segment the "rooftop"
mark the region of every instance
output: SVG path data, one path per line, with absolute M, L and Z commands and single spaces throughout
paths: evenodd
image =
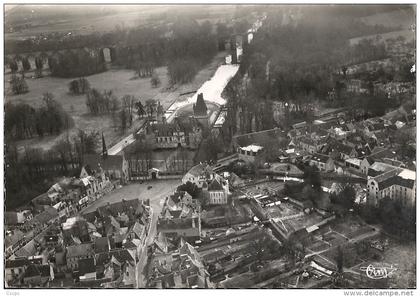
M 77 245 L 69 246 L 65 249 L 67 249 L 67 256 L 68 258 L 75 257 L 86 256 L 94 253 L 94 248 L 93 243 L 83 243 Z
M 260 151 L 264 149 L 263 147 L 255 144 L 250 144 L 252 145 L 249 145 L 245 147 L 241 147 L 242 150 L 247 151 L 255 152 L 255 153 Z

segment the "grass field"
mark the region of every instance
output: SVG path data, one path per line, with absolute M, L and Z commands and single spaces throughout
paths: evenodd
M 383 41 L 389 39 L 394 39 L 400 36 L 404 37 L 406 41 L 410 41 L 415 40 L 415 32 L 412 31 L 407 29 L 403 30 L 396 31 L 380 34 L 379 34 L 364 36 L 350 39 L 349 41 L 351 45 L 354 45 L 360 42 L 361 40 L 366 39 L 376 39 L 378 35 L 379 36 L 383 39 L 380 40 Z
M 94 33 L 112 31 L 118 26 L 127 28 L 150 25 L 155 22 L 158 16 L 157 22 L 171 21 L 165 18 L 177 15 L 181 16 L 192 12 L 185 9 L 185 5 L 139 5 L 109 6 L 104 9 L 104 5 L 93 6 L 87 5 L 86 8 L 91 11 L 87 14 L 81 11 L 70 13 L 64 9 L 53 11 L 46 15 L 42 15 L 46 12 L 41 12 L 39 7 L 30 7 L 40 14 L 38 19 L 35 12 L 35 16 L 26 11 L 14 12 L 15 16 L 10 16 L 6 13 L 6 23 L 11 23 L 11 25 L 28 22 L 23 18 L 31 16 L 31 27 L 17 32 L 9 33 L 5 33 L 6 40 L 27 38 L 35 35 L 56 32 L 64 33 L 72 32 L 72 34 L 83 35 Z M 235 6 L 231 5 L 215 6 L 208 7 L 204 13 L 199 7 L 195 7 L 195 16 L 199 22 L 209 21 L 212 23 L 229 18 L 234 15 Z M 44 17 L 48 15 L 48 20 Z
M 400 28 L 398 29 L 387 33 L 364 36 L 353 38 L 349 40 L 351 45 L 357 44 L 360 40 L 365 39 L 375 39 L 378 35 L 382 37 L 382 41 L 391 38 L 396 38 L 399 36 L 405 37 L 406 41 L 415 40 L 415 32 L 410 30 L 410 26 L 416 23 L 416 17 L 415 8 L 413 5 L 413 9 L 404 9 L 396 10 L 389 12 L 379 13 L 364 17 L 360 19 L 365 23 L 371 25 L 382 25 L 388 27 Z
M 410 25 L 415 23 L 416 19 L 415 10 L 415 6 L 413 6 L 413 9 L 404 9 L 394 10 L 390 12 L 379 13 L 364 17 L 360 19 L 367 24 L 373 25 L 396 26 L 400 26 L 405 29 L 409 27 Z
M 157 88 L 152 88 L 150 82 L 150 78 L 136 78 L 133 70 L 119 69 L 111 69 L 105 72 L 92 75 L 87 77 L 92 87 L 101 90 L 112 90 L 119 99 L 125 94 L 133 95 L 140 99 L 143 103 L 150 98 L 160 102 L 166 110 L 182 93 L 197 90 L 204 82 L 211 78 L 217 68 L 223 61 L 225 53 L 221 52 L 215 56 L 213 60 L 199 72 L 191 83 L 178 86 L 178 85 L 168 88 L 167 67 L 156 68 L 156 72 L 161 80 L 161 86 Z M 43 93 L 48 92 L 54 94 L 54 97 L 73 118 L 76 126 L 69 132 L 73 135 L 80 129 L 91 131 L 103 132 L 107 143 L 108 147 L 117 142 L 123 136 L 119 128 L 114 125 L 114 122 L 110 115 L 98 116 L 93 116 L 88 113 L 85 96 L 73 96 L 68 93 L 68 84 L 72 79 L 59 78 L 47 76 L 39 79 L 31 78 L 28 73 L 27 83 L 29 88 L 29 93 L 18 95 L 12 95 L 8 81 L 10 78 L 9 74 L 5 76 L 5 102 L 11 102 L 15 103 L 22 102 L 35 106 L 42 104 L 42 97 Z M 54 137 L 35 138 L 18 142 L 18 147 L 30 146 L 39 147 L 44 149 L 48 149 L 60 138 L 66 135 L 65 131 L 61 135 Z M 125 133 L 131 133 L 140 125 L 140 121 L 135 121 L 133 128 Z

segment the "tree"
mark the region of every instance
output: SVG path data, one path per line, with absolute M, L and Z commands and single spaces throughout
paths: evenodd
M 135 103 L 135 106 L 137 110 L 137 115 L 141 118 L 143 118 L 146 113 L 145 109 L 141 101 L 140 100 Z
M 201 191 L 196 184 L 189 181 L 187 182 L 179 186 L 178 186 L 177 190 L 180 191 L 184 191 L 191 195 L 193 199 L 199 198 L 198 197 Z
M 200 147 L 203 151 L 202 161 L 210 161 L 217 160 L 217 158 L 218 154 L 223 152 L 224 150 L 223 145 L 219 138 L 220 137 L 217 137 L 212 134 L 210 134 L 203 140 L 200 146 Z
M 10 82 L 13 94 L 18 95 L 16 94 L 21 94 L 29 92 L 27 84 L 24 78 L 25 77 L 19 77 L 13 74 Z
M 161 83 L 161 82 L 159 77 L 154 71 L 152 77 L 150 81 L 151 85 L 153 88 L 157 88 Z
M 121 127 L 122 132 L 126 132 L 125 131 L 127 127 L 128 117 L 129 117 L 127 112 L 126 108 L 122 108 L 121 112 L 120 110 Z
M 16 59 L 14 59 L 10 61 L 9 64 L 8 63 L 10 69 L 13 74 L 17 72 L 18 70 L 18 65 Z
M 126 111 L 128 121 L 130 128 L 133 122 L 133 111 L 135 106 L 136 98 L 132 95 L 124 95 L 121 101 L 122 101 L 123 109 L 127 110 Z
M 22 64 L 23 72 L 28 72 L 31 68 L 30 62 L 29 61 L 27 57 L 24 57 L 22 60 Z
M 52 76 L 65 77 L 77 77 L 90 75 L 96 73 L 102 72 L 106 70 L 106 66 L 105 62 L 101 59 L 101 55 L 84 49 L 81 49 L 76 51 L 66 51 L 65 53 L 61 53 L 58 57 L 53 57 L 49 58 L 48 62 L 51 73 Z
M 157 105 L 156 101 L 152 99 L 147 99 L 145 103 L 146 111 L 148 113 L 149 117 L 149 119 L 152 119 L 154 112 L 155 114 L 156 109 L 156 105 Z
M 353 208 L 356 197 L 356 193 L 355 189 L 353 185 L 347 185 L 338 193 L 337 197 L 338 203 L 342 205 L 344 208 L 349 209 Z
M 35 60 L 36 73 L 36 77 L 42 77 L 42 72 L 44 63 L 44 59 L 41 57 L 36 57 Z
M 89 81 L 85 78 L 81 78 L 73 80 L 69 83 L 69 92 L 74 95 L 79 95 L 87 93 L 90 89 L 90 85 Z
M 317 191 L 320 191 L 321 189 L 321 178 L 320 173 L 317 167 L 313 166 L 306 166 L 304 169 L 303 179 L 305 184 L 310 186 L 312 188 Z
M 341 246 L 340 245 L 337 249 L 337 253 L 336 260 L 337 270 L 339 274 L 343 273 L 344 255 L 343 251 Z
M 191 82 L 195 76 L 198 70 L 198 65 L 196 61 L 192 59 L 180 59 L 172 61 L 168 64 L 168 73 L 169 79 L 171 84 L 183 84 Z
M 80 164 L 83 164 L 83 156 L 86 154 L 94 154 L 96 153 L 96 149 L 98 145 L 99 139 L 99 133 L 96 131 L 87 132 L 79 129 L 78 132 L 77 136 L 74 137 L 73 140 L 74 145 L 76 153 L 77 153 Z
M 107 91 L 108 90 L 104 90 L 101 94 L 97 89 L 93 88 L 86 93 L 86 104 L 90 112 L 91 113 L 95 115 L 106 113 L 108 113 L 112 111 L 113 105 L 115 102 L 115 96 L 111 90 Z

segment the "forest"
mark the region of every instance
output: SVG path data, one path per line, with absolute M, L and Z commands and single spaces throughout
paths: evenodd
M 25 103 L 14 104 L 10 102 L 5 104 L 5 120 L 4 124 L 5 134 L 5 138 L 12 141 L 26 139 L 38 136 L 39 137 L 50 135 L 58 135 L 64 130 L 68 129 L 74 126 L 73 118 L 65 112 L 60 104 L 55 100 L 53 95 L 49 93 L 45 93 L 42 99 L 42 106 L 35 108 Z

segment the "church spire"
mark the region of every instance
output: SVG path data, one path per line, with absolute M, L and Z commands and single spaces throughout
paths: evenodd
M 207 114 L 207 107 L 202 93 L 198 94 L 196 103 L 193 107 L 195 117 L 196 116 L 206 116 Z
M 107 157 L 108 153 L 107 152 L 107 148 L 105 142 L 104 134 L 102 132 L 102 155 L 104 158 Z

